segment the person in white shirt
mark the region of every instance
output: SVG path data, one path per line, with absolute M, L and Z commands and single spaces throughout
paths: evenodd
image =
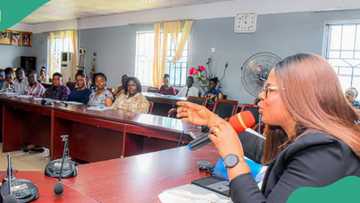
M 191 76 L 188 76 L 187 78 L 186 85 L 187 86 L 185 86 L 181 89 L 177 95 L 177 96 L 186 97 L 190 96 L 199 97 L 200 95 L 199 96 L 200 92 L 199 89 L 193 86 L 194 80 L 195 79 Z
M 21 68 L 17 68 L 15 74 L 16 74 L 16 78 L 14 82 L 14 88 L 15 92 L 21 95 L 24 95 L 26 92 L 26 90 L 29 85 L 28 86 L 28 81 L 25 75 L 25 73 L 23 69 Z
M 26 94 L 35 97 L 42 97 L 44 94 L 46 90 L 41 83 L 37 81 L 37 75 L 35 70 L 34 70 L 29 73 L 27 79 L 28 77 L 28 82 L 29 86 L 26 89 Z

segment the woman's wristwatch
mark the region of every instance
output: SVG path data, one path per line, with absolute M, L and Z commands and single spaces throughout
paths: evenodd
M 235 154 L 229 154 L 225 156 L 224 159 L 224 164 L 226 168 L 232 168 L 236 166 L 239 162 L 239 157 Z

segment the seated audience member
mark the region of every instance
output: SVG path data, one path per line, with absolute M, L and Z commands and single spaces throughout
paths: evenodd
M 39 77 L 39 82 L 44 83 L 48 82 L 47 72 L 45 67 L 43 65 L 40 70 Z
M 113 102 L 113 96 L 112 92 L 108 90 L 106 85 L 107 79 L 104 73 L 96 73 L 95 76 L 95 91 L 93 91 L 90 95 L 88 105 L 95 106 L 99 106 L 103 105 L 107 107 L 111 106 Z
M 0 88 L 1 90 L 5 81 L 5 71 L 1 69 L 0 70 Z
M 348 88 L 345 93 L 345 96 L 350 103 L 351 103 L 353 107 L 358 108 L 360 108 L 360 102 L 356 100 L 357 96 L 358 96 L 358 92 L 357 89 L 352 87 L 353 88 Z
M 117 87 L 117 88 L 114 92 L 115 97 L 119 97 L 118 96 L 125 93 L 125 88 L 128 77 L 129 78 L 125 73 L 123 76 L 122 74 L 121 81 L 121 85 Z
M 22 68 L 17 68 L 15 74 L 16 74 L 16 78 L 14 82 L 14 88 L 15 92 L 22 95 L 26 93 L 26 90 L 29 84 L 28 85 L 28 81 L 25 75 L 24 69 Z
M 166 95 L 176 95 L 176 89 L 169 84 L 170 82 L 170 78 L 169 74 L 164 74 L 163 80 L 163 84 L 160 88 L 159 94 L 160 93 Z
M 198 97 L 200 94 L 199 89 L 193 86 L 194 82 L 194 78 L 192 76 L 188 76 L 187 78 L 186 85 L 187 86 L 185 86 L 181 89 L 177 95 L 177 96 L 186 97 L 191 96 Z
M 2 89 L 4 89 L 10 91 L 14 91 L 14 74 L 13 69 L 9 67 L 10 68 L 6 68 L 4 72 L 5 72 L 5 80 L 3 84 Z
M 70 101 L 74 101 L 79 102 L 85 104 L 87 104 L 89 100 L 89 97 L 91 93 L 90 89 L 87 88 L 86 77 L 84 73 L 82 72 L 77 72 L 75 76 L 75 78 L 76 82 L 75 87 L 71 92 L 68 99 Z
M 218 87 L 218 84 L 219 82 L 217 77 L 213 78 L 212 77 L 209 81 L 209 90 L 205 93 L 204 97 L 208 98 L 207 99 L 207 103 L 206 105 L 209 109 L 213 109 L 214 106 L 216 101 L 223 98 L 223 94 L 222 93 Z
M 42 97 L 44 94 L 46 90 L 41 83 L 37 81 L 37 75 L 35 71 L 31 71 L 27 77 L 29 86 L 26 89 L 26 94 L 29 95 L 36 97 Z
M 140 81 L 137 78 L 133 77 L 129 77 L 125 86 L 125 93 L 118 96 L 118 97 L 114 103 L 113 106 L 114 109 L 118 109 L 132 112 L 141 113 L 148 113 L 150 104 L 147 100 L 141 93 L 142 89 Z
M 46 91 L 44 96 L 47 98 L 64 101 L 68 100 L 68 95 L 69 97 L 70 92 L 69 88 L 64 85 L 63 84 L 63 79 L 62 74 L 61 74 L 57 72 L 53 74 L 52 81 L 52 86 L 49 87 Z

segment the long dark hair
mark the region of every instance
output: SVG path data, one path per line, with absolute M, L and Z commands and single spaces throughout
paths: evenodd
M 296 134 L 292 137 L 288 137 L 283 130 L 278 127 L 272 126 L 267 126 L 265 130 L 266 139 L 264 151 L 263 162 L 267 163 L 273 159 L 285 147 L 292 142 L 306 130 L 314 130 L 326 133 L 346 143 L 359 158 L 360 156 L 360 126 L 353 123 L 360 118 L 359 114 L 346 100 L 336 74 L 330 64 L 324 59 L 318 55 L 306 54 L 297 54 L 288 57 L 276 64 L 274 69 L 279 87 L 280 96 L 285 106 L 296 123 Z

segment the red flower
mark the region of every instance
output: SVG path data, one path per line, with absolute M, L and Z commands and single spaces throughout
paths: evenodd
M 189 71 L 189 75 L 194 75 L 197 70 L 193 67 L 191 67 Z
M 201 72 L 206 70 L 206 67 L 202 65 L 197 66 L 199 67 L 199 71 L 201 71 Z

